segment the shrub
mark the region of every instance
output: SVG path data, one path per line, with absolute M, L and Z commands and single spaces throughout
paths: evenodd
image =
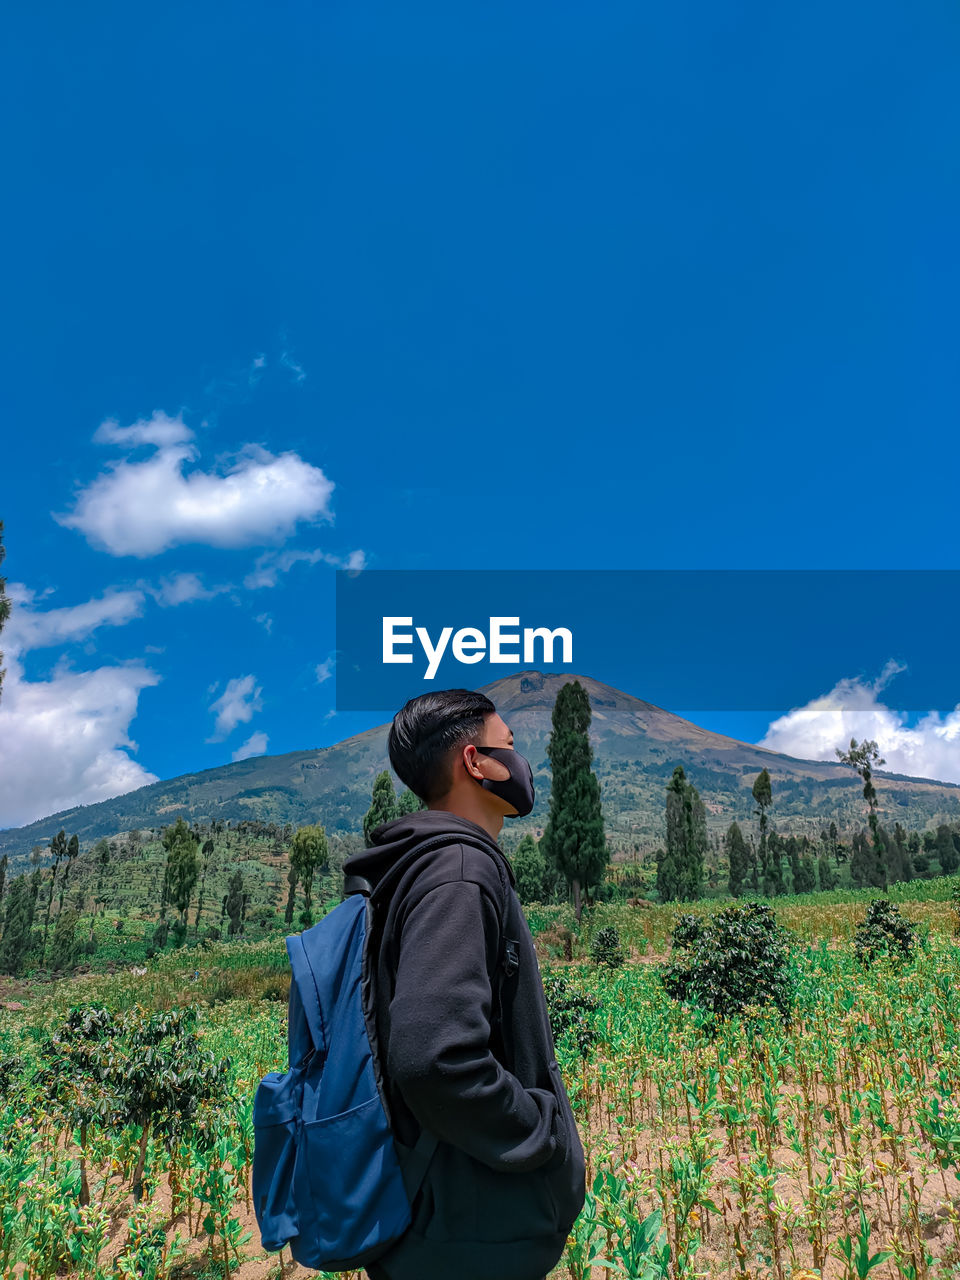
M 596 1038 L 596 1033 L 588 1019 L 588 1015 L 597 1012 L 600 1007 L 600 1001 L 568 983 L 563 977 L 550 977 L 544 984 L 552 1033 L 555 1042 L 559 1043 L 563 1037 L 570 1036 L 581 1056 L 586 1057 Z
M 866 966 L 883 957 L 906 959 L 911 955 L 916 941 L 916 927 L 902 916 L 897 906 L 888 899 L 879 898 L 870 904 L 865 918 L 857 927 L 854 942 L 854 951 L 857 959 Z
M 773 1006 L 785 1020 L 789 1019 L 793 1001 L 793 985 L 789 970 L 788 933 L 777 924 L 772 908 L 765 904 L 753 902 L 731 906 L 704 920 L 691 914 L 678 917 L 672 939 L 674 949 L 670 964 L 661 970 L 660 978 L 669 996 L 697 1007 L 717 1020 L 745 1014 L 751 1007 Z
M 593 937 L 591 945 L 591 957 L 598 964 L 604 965 L 612 969 L 622 966 L 624 959 L 623 949 L 619 932 L 615 926 L 610 925 L 599 929 Z

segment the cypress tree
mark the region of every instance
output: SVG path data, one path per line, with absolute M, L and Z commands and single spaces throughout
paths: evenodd
M 770 862 L 767 831 L 768 821 L 766 812 L 772 801 L 772 788 L 768 770 L 764 768 L 757 777 L 752 788 L 752 795 L 757 807 L 755 812 L 759 819 L 759 846 L 758 850 L 760 879 L 761 883 L 754 886 L 766 896 L 774 896 L 779 877 L 775 877 Z
M 893 882 L 910 882 L 914 877 L 913 866 L 907 846 L 907 833 L 899 822 L 894 825 L 892 836 L 885 832 L 887 852 L 887 869 L 889 879 Z
M 837 827 L 835 822 L 831 821 L 829 832 L 829 839 L 835 863 L 838 868 L 848 860 L 845 846 L 840 841 Z
M 878 861 L 876 846 L 865 832 L 856 832 L 853 837 L 850 870 L 852 880 L 855 886 L 860 888 L 871 887 L 885 887 L 886 874 L 885 867 Z
M 608 862 L 598 780 L 591 767 L 593 756 L 588 734 L 591 712 L 588 694 L 578 680 L 561 686 L 552 711 L 552 729 L 547 748 L 552 774 L 549 814 L 540 845 L 548 867 L 552 865 L 563 877 L 572 892 L 576 917 L 579 922 L 582 912 L 582 894 L 601 881 Z
M 836 877 L 829 860 L 826 851 L 822 851 L 819 857 L 817 867 L 817 875 L 819 884 L 819 888 L 823 891 L 828 891 L 834 888 L 836 883 Z
M 810 853 L 804 853 L 798 860 L 797 874 L 794 882 L 793 891 L 797 893 L 807 893 L 815 891 L 817 887 L 817 867 Z
M 67 854 L 67 840 L 65 830 L 61 829 L 50 841 L 50 853 L 53 859 L 53 864 L 51 868 L 51 879 L 44 923 L 42 945 L 42 955 L 45 955 L 53 900 L 55 892 L 58 869 L 62 860 Z
M 203 843 L 201 851 L 202 861 L 195 919 L 195 939 L 199 934 L 199 930 L 203 909 L 205 886 L 209 866 L 215 847 L 213 839 L 209 838 Z
M 16 976 L 21 970 L 32 943 L 32 929 L 35 911 L 35 900 L 30 879 L 24 874 L 13 880 L 7 895 L 3 934 L 0 944 L 0 972 Z
M 241 928 L 244 903 L 244 884 L 242 872 L 238 870 L 229 878 L 223 909 L 230 922 L 228 931 L 230 936 L 235 936 L 240 932 Z
M 307 825 L 296 831 L 292 840 L 290 854 L 291 867 L 296 870 L 297 876 L 303 887 L 304 897 L 304 906 L 301 915 L 301 924 L 306 928 L 313 923 L 311 898 L 314 875 L 326 866 L 328 858 L 328 842 L 324 828 L 319 825 Z
M 298 873 L 292 861 L 287 875 L 288 891 L 284 920 L 286 925 L 292 925 L 293 919 L 296 893 L 298 882 Z M 288 857 L 292 855 L 288 851 Z
M 661 877 L 663 891 L 671 896 L 661 896 L 662 901 L 676 900 L 685 901 L 696 900 L 702 896 L 704 865 L 704 856 L 707 846 L 705 810 L 697 789 L 687 780 L 683 767 L 678 764 L 667 787 L 666 808 L 667 841 L 664 856 L 658 868 L 658 893 L 661 893 Z
M 372 831 L 380 825 L 401 815 L 393 783 L 389 771 L 383 770 L 376 776 L 373 787 L 371 805 L 363 819 L 363 832 L 366 843 L 370 844 Z
M 877 793 L 872 781 L 872 771 L 886 763 L 880 755 L 876 741 L 866 740 L 858 744 L 855 738 L 851 738 L 849 749 L 845 751 L 837 748 L 836 753 L 839 761 L 852 767 L 863 781 L 863 796 L 868 806 L 868 822 L 873 850 L 872 864 L 869 869 L 869 883 L 886 890 L 888 884 L 886 840 L 879 824 Z
M 73 834 L 68 841 L 66 852 L 66 863 L 60 889 L 58 904 L 58 916 L 62 913 L 64 900 L 70 871 L 75 860 L 79 854 L 79 843 L 77 834 Z
M 948 875 L 956 871 L 960 865 L 960 855 L 957 851 L 951 830 L 946 824 L 940 824 L 936 832 L 935 853 L 939 860 L 943 874 Z
M 63 972 L 73 967 L 76 956 L 76 943 L 75 936 L 78 914 L 72 907 L 63 912 L 59 910 L 53 934 L 48 962 L 50 969 Z
M 541 902 L 546 901 L 545 886 L 547 866 L 541 850 L 537 841 L 532 834 L 527 833 L 522 836 L 510 860 L 513 868 L 517 884 L 517 893 L 522 903 Z
M 198 841 L 181 816 L 176 823 L 163 831 L 161 841 L 167 852 L 163 891 L 163 905 L 172 904 L 181 915 L 177 932 L 181 944 L 186 933 L 186 916 L 199 873 Z
M 738 898 L 743 891 L 750 868 L 750 853 L 738 823 L 733 821 L 727 831 L 724 844 L 729 867 L 729 878 L 728 882 L 730 895 Z

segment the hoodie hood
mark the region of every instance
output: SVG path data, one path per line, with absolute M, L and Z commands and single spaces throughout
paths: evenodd
M 481 840 L 501 855 L 508 868 L 511 883 L 515 883 L 512 869 L 498 843 L 478 824 L 446 811 L 428 809 L 401 816 L 380 825 L 370 833 L 371 846 L 353 855 L 344 862 L 343 870 L 345 875 L 357 875 L 366 878 L 374 888 L 395 863 L 416 845 L 434 837 L 450 834 L 450 844 L 456 844 L 458 834 L 464 834 Z

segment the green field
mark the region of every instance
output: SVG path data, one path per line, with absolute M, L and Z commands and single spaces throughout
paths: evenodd
M 531 907 L 545 979 L 557 975 L 599 1005 L 582 1017 L 589 1032 L 583 1054 L 572 1033 L 561 1036 L 558 1055 L 579 1117 L 589 1164 L 589 1198 L 556 1275 L 570 1278 L 735 1276 L 797 1280 L 811 1276 L 942 1277 L 960 1275 L 960 959 L 947 878 L 895 888 L 921 939 L 911 959 L 860 967 L 849 942 L 872 893 L 842 892 L 776 900 L 777 917 L 792 932 L 790 964 L 797 991 L 794 1018 L 788 1027 L 768 1014 L 723 1024 L 714 1035 L 699 1012 L 668 998 L 657 976 L 676 913 L 674 908 L 598 905 L 578 929 L 568 907 Z M 0 1012 L 0 1259 L 5 1277 L 279 1276 L 277 1255 L 264 1255 L 250 1209 L 251 1101 L 256 1082 L 265 1071 L 285 1067 L 286 958 L 279 934 L 268 938 L 163 954 L 137 968 L 5 987 Z M 140 1021 L 177 1005 L 196 1009 L 196 1023 L 182 1035 L 195 1061 L 229 1059 L 223 1075 L 176 1132 L 133 1121 L 76 1067 L 77 1031 L 58 1049 L 52 1037 L 74 1007 L 94 1005 Z M 600 968 L 588 959 L 591 935 L 610 923 L 618 928 L 628 956 L 622 969 Z M 139 1157 L 144 1159 L 142 1199 L 131 1194 Z M 123 1055 L 129 1029 L 115 1037 L 116 1053 Z M 305 1275 L 284 1256 L 284 1275 Z M 81 1195 L 81 1151 L 88 1194 Z M 705 915 L 723 904 L 698 905 Z

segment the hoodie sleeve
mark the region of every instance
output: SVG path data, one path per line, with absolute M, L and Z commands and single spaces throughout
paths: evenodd
M 441 1139 L 460 1148 L 494 1170 L 526 1172 L 547 1164 L 557 1153 L 557 1099 L 550 1090 L 527 1089 L 495 1059 L 489 1047 L 493 973 L 499 952 L 499 925 L 495 905 L 476 883 L 456 880 L 433 888 L 409 911 L 402 928 L 394 994 L 391 1003 L 387 1071 L 418 1122 Z

